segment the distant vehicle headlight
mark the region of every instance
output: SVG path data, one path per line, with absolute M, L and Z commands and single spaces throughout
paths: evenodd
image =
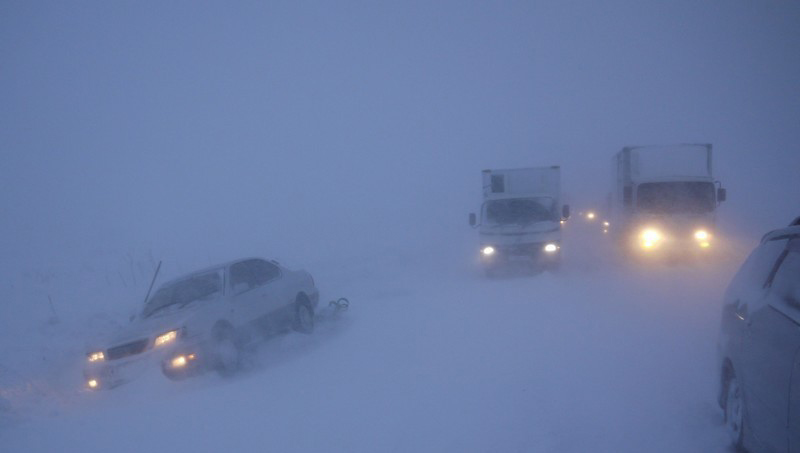
M 553 253 L 557 251 L 559 247 L 558 246 L 557 244 L 553 243 L 548 243 L 543 248 L 545 252 L 549 253 Z
M 97 389 L 99 386 L 99 382 L 95 379 L 89 379 L 87 382 L 87 386 L 91 389 Z
M 178 330 L 172 330 L 157 336 L 154 342 L 154 346 L 157 347 L 167 344 L 173 341 L 177 338 Z
M 91 362 L 105 361 L 105 356 L 103 351 L 96 351 L 98 352 L 94 352 L 87 354 L 88 361 Z
M 494 247 L 490 246 L 485 246 L 481 251 L 484 256 L 489 256 L 493 255 L 496 251 Z
M 710 238 L 710 234 L 707 231 L 703 230 L 698 230 L 694 232 L 694 238 L 699 241 L 706 241 Z
M 586 215 L 587 219 L 592 220 L 595 218 L 595 213 L 590 211 Z

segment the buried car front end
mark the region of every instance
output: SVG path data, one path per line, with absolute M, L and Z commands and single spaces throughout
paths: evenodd
M 92 390 L 112 388 L 137 378 L 148 370 L 160 366 L 165 375 L 173 379 L 186 376 L 197 371 L 203 362 L 204 355 L 201 351 L 204 342 L 196 336 L 190 337 L 185 328 L 165 330 L 153 335 L 144 335 L 119 342 L 106 349 L 94 349 L 87 354 L 84 370 L 85 387 Z
M 104 349 L 92 348 L 87 354 L 84 369 L 84 376 L 87 389 L 106 389 L 111 388 L 133 379 L 144 373 L 151 363 L 167 356 L 181 335 L 181 329 L 172 329 L 153 335 L 126 335 L 119 341 L 115 341 L 113 346 Z

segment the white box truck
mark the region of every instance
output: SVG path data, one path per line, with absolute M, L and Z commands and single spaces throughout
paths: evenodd
M 662 146 L 626 146 L 613 157 L 613 188 L 609 200 L 611 230 L 620 244 L 629 250 L 652 255 L 708 253 L 714 241 L 717 206 L 726 199 L 726 191 L 714 177 L 712 171 L 712 144 L 682 144 Z
M 562 204 L 560 182 L 560 166 L 488 170 L 482 171 L 483 189 L 483 201 L 478 219 L 475 213 L 469 214 L 470 225 L 479 229 L 481 260 L 488 274 L 493 273 L 498 266 L 514 262 L 525 262 L 550 268 L 556 268 L 561 262 L 561 221 L 569 216 L 569 206 Z

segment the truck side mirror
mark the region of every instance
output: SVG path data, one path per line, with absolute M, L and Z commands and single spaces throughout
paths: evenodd
M 726 200 L 727 192 L 725 188 L 718 188 L 717 191 L 717 201 L 721 203 L 725 201 Z
M 476 215 L 475 213 L 470 213 L 469 216 L 469 222 L 470 226 L 475 226 L 477 222 Z
M 562 206 L 562 219 L 568 219 L 570 216 L 570 209 L 569 205 L 566 205 L 566 204 Z

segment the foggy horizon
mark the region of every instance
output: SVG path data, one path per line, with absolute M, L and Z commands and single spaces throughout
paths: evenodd
M 643 144 L 713 143 L 716 177 L 730 190 L 730 201 L 720 208 L 720 229 L 759 237 L 765 230 L 783 226 L 797 214 L 800 188 L 791 171 L 800 164 L 797 89 L 800 7 L 786 2 L 733 2 L 724 7 L 686 2 L 655 6 L 621 2 L 571 5 L 528 3 L 497 5 L 413 2 L 404 6 L 276 2 L 260 5 L 175 3 L 151 6 L 6 2 L 0 24 L 6 68 L 0 75 L 3 164 L 3 250 L 16 260 L 78 254 L 98 246 L 188 252 L 192 243 L 211 242 L 227 248 L 258 240 L 267 250 L 291 254 L 279 244 L 299 231 L 317 248 L 333 238 L 420 241 L 422 248 L 464 229 L 466 214 L 477 209 L 479 172 L 485 168 L 561 165 L 566 198 L 576 208 L 602 205 L 610 188 L 610 157 L 623 146 Z

